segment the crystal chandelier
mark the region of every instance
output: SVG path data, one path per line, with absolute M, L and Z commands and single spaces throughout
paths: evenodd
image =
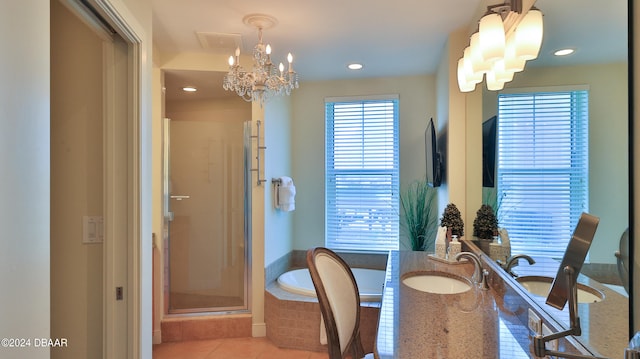
M 293 58 L 290 52 L 287 56 L 288 66 L 286 72 L 282 62 L 277 69 L 271 61 L 271 48 L 269 44 L 265 45 L 262 40 L 262 30 L 276 25 L 276 19 L 270 16 L 261 14 L 253 14 L 245 16 L 243 23 L 256 27 L 258 31 L 258 41 L 253 50 L 253 64 L 252 71 L 245 70 L 240 64 L 240 48 L 236 49 L 235 56 L 229 56 L 229 71 L 225 76 L 223 82 L 223 88 L 228 91 L 234 91 L 247 102 L 259 102 L 261 106 L 271 97 L 283 94 L 289 95 L 294 88 L 298 88 L 298 75 L 293 69 L 292 64 Z

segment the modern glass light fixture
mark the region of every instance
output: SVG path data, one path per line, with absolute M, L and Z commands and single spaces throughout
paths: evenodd
M 468 81 L 467 76 L 465 72 L 465 68 L 464 64 L 465 60 L 463 57 L 458 60 L 457 75 L 459 87 L 462 92 L 469 92 L 474 90 L 476 85 L 476 84 L 477 83 Z
M 488 90 L 497 91 L 502 89 L 505 83 L 512 81 L 515 72 L 523 71 L 527 61 L 537 58 L 541 46 L 543 35 L 543 16 L 541 11 L 534 7 L 525 12 L 523 11 L 522 0 L 506 0 L 504 4 L 488 6 L 487 13 L 480 19 L 478 31 L 471 35 L 469 45 L 464 51 L 463 58 L 458 63 L 458 81 L 460 92 L 472 92 L 476 86 L 485 76 Z
M 505 64 L 505 70 L 513 72 L 519 72 L 523 71 L 525 66 L 526 60 L 517 56 L 516 49 L 516 39 L 515 34 L 512 33 L 507 39 L 506 41 L 504 58 Z
M 517 57 L 528 61 L 537 58 L 541 46 L 543 34 L 543 16 L 540 10 L 533 8 L 528 11 L 518 26 L 515 31 L 516 53 Z
M 490 71 L 486 73 L 486 79 L 487 89 L 491 91 L 498 91 L 503 89 L 504 87 L 504 83 L 506 82 L 500 81 L 498 79 L 494 71 Z M 460 90 L 464 93 L 465 91 Z
M 460 60 L 463 60 L 463 65 L 465 77 L 467 82 L 476 84 L 482 82 L 483 76 L 482 78 L 482 73 L 473 71 L 473 67 L 471 59 L 471 48 L 470 46 L 464 49 L 464 57 Z
M 481 18 L 479 25 L 479 46 L 482 57 L 485 62 L 493 62 L 504 57 L 505 45 L 506 39 L 504 25 L 501 16 L 497 13 L 490 12 Z
M 471 36 L 470 41 L 470 48 L 469 55 L 468 60 L 469 58 L 474 73 L 478 74 L 482 77 L 483 74 L 490 70 L 492 65 L 491 62 L 485 61 L 484 60 L 481 49 L 479 43 L 479 33 L 477 32 Z M 483 82 L 481 78 L 479 82 Z
M 243 22 L 254 27 L 258 30 L 258 41 L 253 50 L 253 60 L 252 71 L 245 70 L 240 64 L 240 48 L 236 49 L 235 56 L 229 56 L 229 71 L 223 79 L 223 89 L 235 92 L 247 102 L 259 102 L 261 106 L 271 97 L 283 94 L 289 95 L 293 89 L 299 87 L 297 74 L 292 67 L 293 57 L 290 52 L 287 57 L 288 65 L 286 72 L 282 62 L 277 69 L 271 61 L 271 46 L 262 44 L 262 31 L 276 25 L 278 20 L 268 15 L 260 14 L 252 14 L 244 17 Z

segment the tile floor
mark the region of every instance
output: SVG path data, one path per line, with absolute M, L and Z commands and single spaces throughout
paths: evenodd
M 160 344 L 153 347 L 153 359 L 328 359 L 328 354 L 324 353 L 305 351 L 290 349 L 280 349 L 272 343 L 266 338 L 231 338 L 227 339 L 221 339 L 167 343 Z

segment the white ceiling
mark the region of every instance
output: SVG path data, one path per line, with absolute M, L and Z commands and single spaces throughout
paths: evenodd
M 441 57 L 449 33 L 458 29 L 470 29 L 488 3 L 503 2 L 499 0 L 322 0 L 293 1 L 289 0 L 152 0 L 154 13 L 153 22 L 153 41 L 162 53 L 217 53 L 232 54 L 234 50 L 204 49 L 198 39 L 197 32 L 240 35 L 243 53 L 249 53 L 257 41 L 257 31 L 242 22 L 244 16 L 254 13 L 268 14 L 276 18 L 279 23 L 274 27 L 264 31 L 264 42 L 272 45 L 274 62 L 286 62 L 287 51 L 294 54 L 294 66 L 300 77 L 301 87 L 305 81 L 426 74 L 434 73 Z M 540 57 L 526 66 L 543 66 L 601 62 L 624 61 L 627 55 L 627 0 L 537 0 L 535 5 L 544 13 L 545 32 Z M 562 47 L 575 47 L 576 54 L 563 58 L 553 58 L 551 52 Z M 362 62 L 365 67 L 360 71 L 347 70 L 346 65 L 351 62 Z M 179 81 L 177 72 L 174 77 Z M 203 76 L 196 76 L 192 81 Z

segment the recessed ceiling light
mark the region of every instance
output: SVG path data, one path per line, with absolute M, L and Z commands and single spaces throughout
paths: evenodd
M 183 87 L 182 90 L 186 92 L 196 92 L 197 90 L 196 88 L 191 86 L 186 86 L 188 87 Z
M 561 49 L 554 52 L 554 55 L 557 56 L 565 56 L 571 54 L 576 50 L 568 48 L 566 49 Z
M 352 70 L 359 70 L 363 68 L 363 65 L 358 63 L 353 63 L 348 65 L 348 68 Z

